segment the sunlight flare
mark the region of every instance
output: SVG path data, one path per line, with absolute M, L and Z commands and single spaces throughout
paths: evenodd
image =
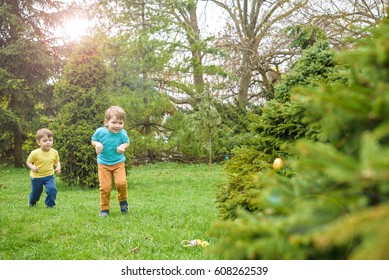
M 83 36 L 87 35 L 90 27 L 90 22 L 85 18 L 79 17 L 75 17 L 67 20 L 63 25 L 62 29 L 63 39 L 65 39 L 71 41 L 76 41 L 80 40 Z

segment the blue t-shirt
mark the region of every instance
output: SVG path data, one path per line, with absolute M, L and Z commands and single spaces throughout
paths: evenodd
M 109 131 L 107 127 L 99 127 L 92 136 L 92 140 L 99 142 L 103 145 L 103 149 L 99 155 L 97 155 L 97 162 L 100 164 L 109 165 L 113 165 L 121 162 L 125 162 L 125 158 L 124 154 L 118 153 L 116 149 L 120 145 L 126 143 L 131 143 L 128 136 L 126 130 L 122 129 L 119 133 L 113 133 Z

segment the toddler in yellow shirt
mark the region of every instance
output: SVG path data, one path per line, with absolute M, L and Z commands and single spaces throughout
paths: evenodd
M 53 133 L 49 130 L 45 128 L 37 130 L 36 141 L 40 148 L 33 150 L 29 155 L 26 163 L 30 170 L 31 183 L 32 189 L 29 198 L 29 206 L 32 207 L 36 205 L 40 198 L 43 191 L 43 186 L 45 186 L 47 195 L 45 200 L 46 208 L 53 208 L 56 204 L 56 197 L 57 191 L 54 180 L 54 173 L 60 174 L 61 169 L 58 151 L 52 148 L 53 142 Z

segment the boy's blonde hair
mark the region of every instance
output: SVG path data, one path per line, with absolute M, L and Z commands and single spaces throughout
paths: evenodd
M 50 130 L 46 128 L 42 128 L 42 129 L 37 130 L 36 137 L 36 141 L 38 141 L 44 137 L 45 136 L 47 136 L 49 138 L 53 138 L 53 134 Z
M 117 106 L 110 106 L 112 107 L 108 108 L 105 114 L 105 121 L 108 121 L 114 116 L 119 120 L 125 121 L 126 117 L 126 113 L 125 112 L 121 107 Z

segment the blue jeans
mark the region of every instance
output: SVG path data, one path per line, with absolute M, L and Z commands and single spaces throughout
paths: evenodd
M 45 201 L 46 206 L 49 207 L 54 207 L 55 205 L 57 190 L 55 186 L 54 180 L 54 176 L 52 175 L 50 176 L 39 178 L 31 178 L 32 189 L 29 200 L 30 205 L 35 205 L 39 200 L 43 191 L 43 186 L 45 186 L 47 195 Z

